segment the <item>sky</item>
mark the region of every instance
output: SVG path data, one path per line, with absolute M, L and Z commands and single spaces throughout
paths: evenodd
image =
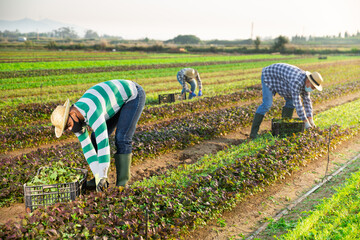
M 297 35 L 308 36 L 316 36 L 337 35 L 346 31 L 350 34 L 356 34 L 360 29 L 360 0 L 213 0 L 185 0 L 179 1 L 163 0 L 33 0 L 0 0 L 0 20 L 19 20 L 25 18 L 36 20 L 49 19 L 69 24 L 73 24 L 89 30 L 95 31 L 100 35 L 106 34 L 120 36 L 126 39 L 140 39 L 146 37 L 150 39 L 165 40 L 171 39 L 179 35 L 195 35 L 203 40 L 210 40 L 214 39 L 229 40 L 254 38 L 258 36 L 262 38 L 275 37 L 281 35 L 289 37 Z

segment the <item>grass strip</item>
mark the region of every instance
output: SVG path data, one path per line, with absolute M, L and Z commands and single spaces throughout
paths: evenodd
M 318 205 L 315 210 L 311 211 L 310 215 L 304 219 L 300 219 L 295 229 L 275 239 L 287 240 L 285 239 L 353 239 L 357 239 L 360 235 L 359 215 L 360 203 L 360 172 L 355 172 L 346 182 L 343 186 L 338 188 L 336 193 L 330 198 L 324 200 L 322 204 Z

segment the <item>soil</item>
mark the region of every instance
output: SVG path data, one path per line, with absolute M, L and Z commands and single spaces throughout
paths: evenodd
M 224 212 L 222 215 L 210 222 L 205 226 L 197 229 L 183 238 L 188 239 L 238 239 L 243 236 L 247 236 L 259 227 L 266 218 L 273 217 L 282 209 L 293 201 L 312 186 L 324 176 L 327 158 L 328 157 L 324 156 L 314 161 L 307 166 L 286 179 L 273 185 L 268 187 L 266 191 L 250 196 L 238 204 L 233 210 Z M 205 141 L 182 150 L 178 150 L 135 165 L 131 167 L 131 179 L 129 183 L 164 172 L 181 164 L 192 164 L 205 154 L 212 154 L 225 149 L 233 145 L 238 145 L 249 139 L 250 127 L 240 129 L 212 140 Z M 331 152 L 331 160 L 330 169 L 334 169 L 341 163 L 346 161 L 360 151 L 360 136 L 346 142 L 339 146 L 336 150 Z M 18 221 L 22 215 L 26 214 L 24 203 L 17 203 L 7 207 L 0 208 L 0 223 L 4 223 L 10 220 Z M 314 105 L 314 112 L 323 111 L 327 109 L 353 100 L 359 98 L 359 93 L 354 93 L 347 96 L 324 103 L 319 106 Z M 113 165 L 109 173 L 109 179 L 110 185 L 114 185 L 115 179 Z M 271 127 L 269 121 L 264 121 L 261 126 L 260 131 L 268 131 Z M 9 153 L 9 157 L 22 153 L 28 152 L 35 149 L 24 149 L 20 151 Z M 54 144 L 42 146 L 43 147 L 49 147 Z

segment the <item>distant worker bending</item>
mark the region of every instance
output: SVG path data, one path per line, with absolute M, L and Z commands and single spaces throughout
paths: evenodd
M 295 109 L 300 119 L 304 121 L 306 130 L 308 128 L 315 127 L 313 119 L 312 103 L 310 97 L 310 92 L 316 89 L 322 92 L 322 86 L 323 80 L 321 76 L 318 72 L 309 72 L 292 65 L 284 63 L 277 63 L 263 68 L 261 78 L 263 101 L 261 105 L 257 108 L 252 125 L 250 136 L 253 139 L 257 137 L 258 131 L 265 114 L 270 110 L 273 102 L 273 97 L 277 93 L 284 98 L 286 102 L 282 110 L 282 118 L 291 118 Z
M 182 86 L 183 87 L 182 90 L 181 95 L 186 94 L 186 92 L 189 92 L 189 99 L 191 99 L 196 96 L 195 92 L 196 88 L 196 80 L 197 81 L 199 92 L 198 91 L 198 96 L 202 96 L 202 83 L 200 77 L 200 76 L 197 70 L 190 68 L 184 68 L 177 73 L 177 79 Z M 188 88 L 187 83 L 190 84 L 190 91 Z

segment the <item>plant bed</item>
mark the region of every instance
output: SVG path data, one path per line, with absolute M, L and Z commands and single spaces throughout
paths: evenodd
M 301 132 L 303 132 L 305 127 L 304 123 L 301 119 L 297 118 L 293 119 L 277 119 L 273 118 L 272 120 L 271 127 L 272 135 L 275 136 L 284 137 L 293 134 Z
M 31 212 L 41 206 L 45 207 L 53 204 L 57 202 L 62 202 L 74 200 L 85 188 L 87 174 L 87 170 L 83 169 L 66 167 L 65 168 L 61 162 L 53 166 L 39 168 L 36 176 L 29 182 L 24 184 L 24 199 L 26 211 Z

